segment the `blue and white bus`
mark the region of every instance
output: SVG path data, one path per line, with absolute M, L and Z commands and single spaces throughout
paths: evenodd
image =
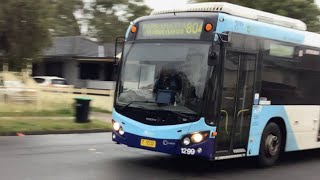
M 320 112 L 320 35 L 306 31 L 306 25 L 302 21 L 227 3 L 200 3 L 174 9 L 155 10 L 149 16 L 141 17 L 132 22 L 126 34 L 124 48 L 120 62 L 120 71 L 116 88 L 113 115 L 113 128 L 112 139 L 117 143 L 137 148 L 177 155 L 197 156 L 211 160 L 218 160 L 249 156 L 256 156 L 262 166 L 272 166 L 283 152 L 320 148 L 319 124 Z

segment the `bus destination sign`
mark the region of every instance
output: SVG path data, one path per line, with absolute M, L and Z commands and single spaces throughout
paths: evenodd
M 168 19 L 164 20 L 159 20 L 145 21 L 140 23 L 139 26 L 138 32 L 137 39 L 200 39 L 202 31 L 203 31 L 203 20 L 199 19 Z

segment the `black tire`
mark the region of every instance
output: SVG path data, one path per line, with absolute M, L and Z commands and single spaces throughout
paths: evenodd
M 263 132 L 260 145 L 260 149 L 258 158 L 258 162 L 260 167 L 269 167 L 275 164 L 278 159 L 281 152 L 282 142 L 282 137 L 280 128 L 276 123 L 270 122 L 272 123 L 267 124 Z

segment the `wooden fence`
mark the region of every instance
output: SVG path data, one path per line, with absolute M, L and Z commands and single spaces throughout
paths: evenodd
M 64 93 L 79 94 L 87 94 L 98 95 L 109 96 L 113 96 L 114 94 L 114 90 L 104 90 L 96 89 L 78 88 L 68 87 L 64 88 L 58 87 L 39 87 L 38 90 L 48 92 Z
M 0 112 L 14 111 L 47 110 L 62 109 L 66 109 L 72 107 L 72 103 L 74 103 L 74 99 L 78 97 L 86 97 L 91 99 L 91 106 L 108 111 L 112 110 L 113 100 L 113 90 L 101 90 L 89 89 L 65 88 L 46 87 L 28 88 L 19 89 L 15 88 L 5 88 L 0 86 Z

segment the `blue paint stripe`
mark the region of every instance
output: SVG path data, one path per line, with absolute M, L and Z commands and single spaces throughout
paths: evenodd
M 227 32 L 234 32 L 249 35 L 271 39 L 281 41 L 295 43 L 299 44 L 303 44 L 305 38 L 304 31 L 301 31 L 283 27 L 265 23 L 248 19 L 243 18 L 229 15 L 223 13 L 219 13 L 218 21 L 216 30 L 218 33 Z
M 112 116 L 114 120 L 120 123 L 123 127 L 124 131 L 133 134 L 145 137 L 155 138 L 162 139 L 180 139 L 185 135 L 189 133 L 203 131 L 211 131 L 211 132 L 216 130 L 216 127 L 208 126 L 205 122 L 204 118 L 201 118 L 199 121 L 191 123 L 180 124 L 176 125 L 158 126 L 154 126 L 143 124 L 120 114 L 113 110 Z
M 290 151 L 299 150 L 296 140 L 292 132 L 292 128 L 289 119 L 285 110 L 285 106 L 279 105 L 262 106 L 256 105 L 257 106 L 253 106 L 251 122 L 249 139 L 248 148 L 248 156 L 255 156 L 259 154 L 260 146 L 261 139 L 262 133 L 269 120 L 274 117 L 280 117 L 283 119 L 287 129 L 287 134 L 286 151 Z

